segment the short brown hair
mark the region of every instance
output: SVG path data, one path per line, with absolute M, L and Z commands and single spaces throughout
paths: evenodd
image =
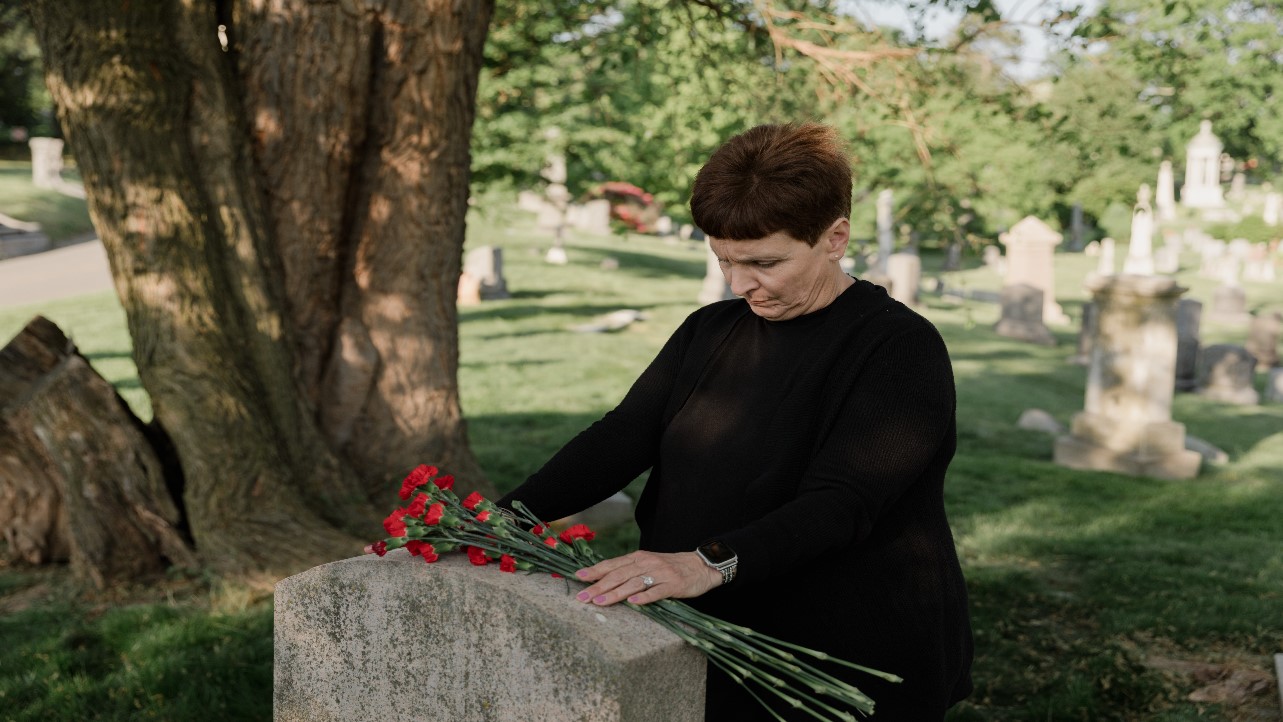
M 733 137 L 716 150 L 696 176 L 690 203 L 693 220 L 709 237 L 730 240 L 749 240 L 761 238 L 782 231 L 813 246 L 833 221 L 850 216 L 852 176 L 848 158 L 835 128 L 815 123 L 760 125 Z

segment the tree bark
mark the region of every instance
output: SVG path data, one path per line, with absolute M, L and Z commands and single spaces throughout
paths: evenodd
M 360 548 L 350 533 L 376 537 L 378 518 L 398 476 L 422 461 L 431 462 L 488 491 L 468 447 L 457 394 L 457 335 L 453 294 L 461 264 L 470 124 L 490 2 L 161 2 L 27 0 L 46 62 L 46 79 L 88 190 L 91 215 L 109 255 L 118 294 L 127 313 L 136 364 L 158 421 L 172 439 L 185 477 L 184 503 L 201 556 L 226 571 L 289 571 Z
M 0 352 L 0 500 L 0 524 L 9 543 L 9 557 L 35 563 L 69 558 L 75 575 L 101 589 L 111 583 L 159 574 L 169 566 L 194 567 L 197 561 L 178 529 L 180 514 L 167 490 L 161 461 L 145 434 L 142 425 L 107 381 L 100 377 L 52 322 L 38 316 Z

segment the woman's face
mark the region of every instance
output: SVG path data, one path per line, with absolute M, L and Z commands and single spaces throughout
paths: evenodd
M 710 238 L 710 244 L 728 284 L 734 294 L 745 299 L 754 313 L 765 319 L 775 321 L 791 319 L 828 306 L 846 286 L 847 277 L 838 263 L 845 251 L 849 236 L 849 222 L 845 219 L 838 219 L 813 247 L 783 232 L 778 232 L 760 239 L 746 240 L 725 240 Z

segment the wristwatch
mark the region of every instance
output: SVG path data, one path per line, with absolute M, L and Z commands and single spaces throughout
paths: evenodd
M 719 540 L 713 540 L 697 547 L 696 552 L 703 561 L 722 575 L 722 581 L 723 585 L 730 583 L 736 576 L 738 556 L 728 545 Z

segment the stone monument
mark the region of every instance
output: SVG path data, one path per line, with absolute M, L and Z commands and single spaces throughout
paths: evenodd
M 1176 219 L 1176 207 L 1173 166 L 1170 160 L 1163 160 L 1160 165 L 1156 187 L 1155 208 L 1159 221 L 1171 221 Z
M 64 141 L 58 138 L 38 137 L 32 137 L 27 141 L 32 155 L 32 183 L 38 187 L 45 188 L 57 188 L 62 184 L 61 171 L 63 167 L 62 157 L 64 145 Z
M 1109 276 L 1115 274 L 1116 241 L 1110 237 L 1104 237 L 1100 243 L 1100 253 L 1097 265 L 1096 274 L 1102 276 Z
M 1175 479 L 1196 477 L 1202 459 L 1199 453 L 1185 449 L 1185 426 L 1171 420 L 1177 350 L 1176 302 L 1185 290 L 1168 277 L 1122 275 L 1091 277 L 1087 283 L 1099 312 L 1086 389 L 1084 410 L 1074 416 L 1070 433 L 1057 438 L 1054 449 L 1054 463 L 1071 468 L 1108 471 L 1130 475 Z
M 669 631 L 624 605 L 603 608 L 577 602 L 565 581 L 542 574 L 506 574 L 493 567 L 472 567 L 464 554 L 450 553 L 429 565 L 399 549 L 382 558 L 373 555 L 336 561 L 285 579 L 276 584 L 274 638 L 274 722 L 326 720 L 601 720 L 605 722 L 668 720 L 695 722 L 704 718 L 705 658 Z
M 1259 395 L 1253 384 L 1257 359 L 1243 347 L 1229 344 L 1219 344 L 1206 347 L 1200 355 L 1199 366 L 1198 394 L 1214 400 L 1241 405 L 1253 405 L 1258 403 Z
M 479 300 L 505 299 L 510 297 L 503 273 L 503 253 L 502 248 L 491 246 L 482 246 L 469 251 L 465 259 L 463 274 L 476 279 Z
M 1071 232 L 1069 250 L 1075 252 L 1081 251 L 1084 247 L 1085 232 L 1083 210 L 1082 204 L 1075 202 L 1071 209 L 1071 222 L 1070 226 Z
M 1258 371 L 1265 371 L 1279 365 L 1279 355 L 1278 350 L 1281 328 L 1283 328 L 1283 315 L 1277 312 L 1263 312 L 1253 316 L 1249 325 L 1248 336 L 1244 348 L 1256 358 Z
M 1197 209 L 1218 209 L 1224 206 L 1224 200 L 1220 183 L 1220 157 L 1223 146 L 1220 140 L 1212 133 L 1210 120 L 1203 120 L 1200 124 L 1200 131 L 1190 142 L 1187 147 L 1186 172 L 1181 191 L 1181 203 L 1187 207 Z
M 1271 192 L 1266 193 L 1262 214 L 1263 222 L 1271 226 L 1278 225 L 1280 218 L 1280 212 L 1283 207 L 1283 193 Z
M 1068 319 L 1059 304 L 1055 301 L 1054 254 L 1055 247 L 1061 242 L 1062 236 L 1034 216 L 1028 216 L 1017 223 L 1007 232 L 1000 235 L 999 241 L 1006 247 L 1006 274 L 1004 280 L 1005 285 L 1025 284 L 1040 289 L 1043 293 L 1043 319 L 1044 323 L 1059 324 L 1067 323 Z
M 1042 289 L 1026 284 L 1004 285 L 1000 295 L 1001 316 L 994 328 L 995 332 L 1002 336 L 1028 342 L 1050 346 L 1055 345 L 1055 339 L 1043 321 L 1044 296 Z
M 709 244 L 705 241 L 706 255 L 706 273 L 701 290 L 698 296 L 698 300 L 701 305 L 707 305 L 718 301 L 732 299 L 736 297 L 731 290 L 721 269 L 717 258 Z
M 877 195 L 876 208 L 877 240 L 878 244 L 877 259 L 874 270 L 875 275 L 882 277 L 887 276 L 889 259 L 894 249 L 893 208 L 893 193 L 891 189 L 884 189 Z
M 1153 215 L 1150 206 L 1150 190 L 1148 184 L 1141 184 L 1137 194 L 1137 202 L 1133 210 L 1130 238 L 1127 257 L 1124 262 L 1123 273 L 1135 275 L 1154 275 L 1153 245 L 1154 225 Z
M 919 288 L 921 280 L 921 258 L 915 253 L 892 253 L 888 259 L 887 268 L 887 275 L 890 280 L 890 295 L 897 300 L 909 307 L 916 307 L 918 304 Z
M 1200 331 L 1202 303 L 1193 299 L 1181 299 L 1177 305 L 1176 323 L 1177 331 L 1177 350 L 1175 380 L 1175 390 L 1184 392 L 1193 391 L 1197 386 L 1197 362 L 1201 344 Z

